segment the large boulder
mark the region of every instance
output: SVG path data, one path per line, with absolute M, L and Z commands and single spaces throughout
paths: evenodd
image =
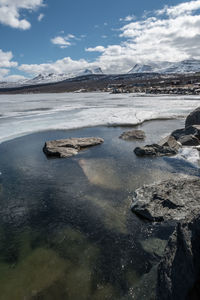
M 132 131 L 127 131 L 122 133 L 119 138 L 120 138 L 124 140 L 135 140 L 133 139 L 143 140 L 145 139 L 145 135 L 144 131 L 140 130 L 130 130 Z
M 200 213 L 200 180 L 192 177 L 185 177 L 175 180 L 169 180 L 154 184 L 145 186 L 136 190 L 133 200 L 132 211 L 141 217 L 151 221 L 177 220 L 181 220 L 190 215 L 194 208 L 198 208 Z
M 101 138 L 97 137 L 89 137 L 85 138 L 75 138 L 56 140 L 46 142 L 43 148 L 44 153 L 48 156 L 53 156 L 57 157 L 64 158 L 70 157 L 78 154 L 78 152 L 89 147 L 99 145 L 103 143 L 105 141 Z
M 185 124 L 186 129 L 188 126 L 195 125 L 200 125 L 200 107 L 198 107 L 198 108 L 194 110 L 194 111 L 190 113 L 186 119 Z
M 147 145 L 143 147 L 137 147 L 134 149 L 134 153 L 138 156 L 142 157 L 143 156 L 170 156 L 175 155 L 179 152 L 175 149 L 173 149 L 168 146 L 161 146 L 157 144 L 153 144 L 151 145 Z
M 181 299 L 186 300 L 194 300 L 200 299 L 200 257 L 199 253 L 200 249 L 200 221 L 199 210 L 194 210 L 189 217 L 188 217 L 183 221 L 178 223 L 173 234 L 171 236 L 169 240 L 163 257 L 160 262 L 158 268 L 157 287 L 156 300 L 177 300 Z

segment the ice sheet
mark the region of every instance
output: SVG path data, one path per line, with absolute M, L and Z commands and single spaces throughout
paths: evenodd
M 0 142 L 31 133 L 45 130 L 56 129 L 70 129 L 84 127 L 101 125 L 128 124 L 138 124 L 144 121 L 159 118 L 168 118 L 185 116 L 194 109 L 199 106 L 200 100 L 200 96 L 162 96 L 123 94 L 118 95 L 106 93 L 64 93 L 62 94 L 37 94 L 15 95 L 0 95 Z

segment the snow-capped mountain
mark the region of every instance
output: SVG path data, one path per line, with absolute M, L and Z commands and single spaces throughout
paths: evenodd
M 73 73 L 60 74 L 52 73 L 48 73 L 40 74 L 35 77 L 31 79 L 21 80 L 17 82 L 0 82 L 0 88 L 8 88 L 24 86 L 29 85 L 36 85 L 40 84 L 53 83 L 63 81 L 67 79 L 76 77 L 81 76 L 94 75 L 103 74 L 103 73 L 100 67 L 97 68 L 81 70 Z
M 128 74 L 139 73 L 150 73 L 154 72 L 154 67 L 151 65 L 136 64 L 128 73 Z
M 144 64 L 136 64 L 128 73 L 128 74 L 137 73 L 152 73 L 173 74 L 180 74 L 191 73 L 200 72 L 200 60 L 192 59 L 182 61 L 173 63 L 167 62 L 156 63 Z
M 171 65 L 164 69 L 164 73 L 191 73 L 200 72 L 200 60 L 190 59 L 188 60 L 186 60 L 179 62 L 171 64 Z
M 86 69 L 77 73 L 76 76 L 93 75 L 91 74 L 95 75 L 99 74 L 103 74 L 102 70 L 99 66 L 99 68 L 90 69 Z
M 67 79 L 76 77 L 81 76 L 101 74 L 103 74 L 101 68 L 95 68 L 93 69 L 87 69 L 78 71 L 73 73 L 63 74 L 57 74 L 53 73 L 47 74 L 40 74 L 34 78 L 30 80 L 26 81 L 26 85 L 28 84 L 32 85 L 33 84 L 39 84 L 55 82 L 59 82 Z

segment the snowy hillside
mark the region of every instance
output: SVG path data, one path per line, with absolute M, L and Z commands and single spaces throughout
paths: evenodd
M 200 72 L 200 60 L 190 59 L 179 62 L 172 63 L 168 62 L 155 63 L 145 64 L 136 64 L 128 73 L 128 74 L 139 73 L 157 73 L 170 74 L 174 73 L 178 74 L 191 73 Z
M 0 88 L 8 88 L 24 86 L 29 85 L 35 85 L 42 84 L 59 82 L 67 79 L 76 77 L 80 76 L 93 75 L 99 74 L 103 74 L 102 70 L 98 67 L 99 68 L 81 70 L 73 73 L 61 74 L 51 73 L 47 74 L 49 73 L 40 74 L 35 77 L 32 79 L 21 80 L 17 82 L 0 82 Z

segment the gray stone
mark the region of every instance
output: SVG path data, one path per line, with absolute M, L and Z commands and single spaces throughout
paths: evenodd
M 124 140 L 130 140 L 137 139 L 141 140 L 145 139 L 145 135 L 144 131 L 140 130 L 132 130 L 130 131 L 124 132 L 120 135 L 119 139 L 120 138 Z
M 181 299 L 190 300 L 200 299 L 200 257 L 199 253 L 200 247 L 200 221 L 199 210 L 195 210 L 183 221 L 178 223 L 173 234 L 171 236 L 166 247 L 164 255 L 159 264 L 158 268 L 157 291 L 156 300 L 177 300 Z
M 134 149 L 134 153 L 138 156 L 142 157 L 143 156 L 170 156 L 175 155 L 179 152 L 175 149 L 173 149 L 167 146 L 161 146 L 157 144 L 153 144 L 151 145 L 147 145 L 143 147 L 137 147 Z
M 85 138 L 75 138 L 56 140 L 46 142 L 43 149 L 44 153 L 48 156 L 54 156 L 62 158 L 65 158 L 73 156 L 78 154 L 78 152 L 86 148 L 102 144 L 105 141 L 101 138 L 92 137 L 89 137 Z
M 187 127 L 193 125 L 200 125 L 200 107 L 198 107 L 198 108 L 194 110 L 194 111 L 190 113 L 186 119 L 185 123 L 185 127 Z
M 171 180 L 165 181 L 155 184 L 144 186 L 136 190 L 132 206 L 132 211 L 141 217 L 151 221 L 178 220 L 183 219 L 191 214 L 191 212 L 194 208 L 198 208 L 200 212 L 200 180 L 192 177 L 186 177 L 175 180 L 177 181 Z
M 196 146 L 200 145 L 200 140 L 196 137 L 193 135 L 184 135 L 186 136 L 182 136 L 178 139 L 178 143 L 179 142 L 184 146 Z
M 175 150 L 176 151 L 178 151 L 181 147 L 181 143 L 177 142 L 178 141 L 174 138 L 176 137 L 174 137 L 170 135 L 170 136 L 167 137 L 163 139 L 159 142 L 159 145 L 163 147 L 168 147 Z

